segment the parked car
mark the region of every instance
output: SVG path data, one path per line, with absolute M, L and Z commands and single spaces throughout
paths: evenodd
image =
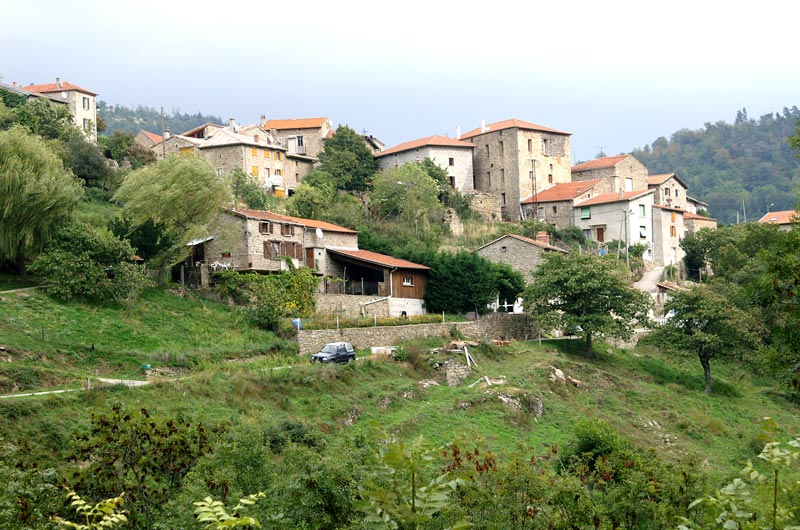
M 311 356 L 311 362 L 332 363 L 330 362 L 343 363 L 347 363 L 351 360 L 355 360 L 355 352 L 352 344 L 345 342 L 335 342 L 326 344 L 319 352 Z

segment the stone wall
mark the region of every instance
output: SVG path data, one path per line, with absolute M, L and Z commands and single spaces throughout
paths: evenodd
M 471 208 L 483 219 L 487 221 L 500 221 L 502 218 L 502 209 L 498 195 L 494 193 L 473 191 L 469 193 L 471 200 Z
M 331 315 L 338 315 L 342 317 L 356 317 L 361 316 L 360 311 L 361 305 L 370 302 L 381 299 L 380 297 L 342 294 L 329 294 L 315 293 L 316 308 L 316 312 L 320 314 Z M 382 301 L 365 306 L 366 314 L 371 317 L 375 316 L 382 318 L 389 316 L 389 307 L 387 299 Z
M 451 328 L 455 326 L 458 331 L 466 337 L 475 340 L 505 340 L 516 339 L 523 340 L 537 337 L 537 325 L 526 315 L 493 313 L 478 320 L 458 323 L 426 324 L 316 330 L 300 330 L 297 335 L 300 354 L 313 354 L 328 342 L 344 341 L 352 343 L 355 348 L 362 349 L 378 346 L 386 346 L 395 345 L 401 342 L 418 338 L 449 337 Z

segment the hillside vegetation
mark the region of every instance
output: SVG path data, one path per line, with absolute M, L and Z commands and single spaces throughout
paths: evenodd
M 787 140 L 797 131 L 800 109 L 794 106 L 778 112 L 766 114 L 757 119 L 749 117 L 745 109 L 738 111 L 733 125 L 726 122 L 706 123 L 703 129 L 695 130 L 683 129 L 675 132 L 669 138 L 661 137 L 650 144 L 631 153 L 646 166 L 651 174 L 676 173 L 687 185 L 692 196 L 709 204 L 711 214 L 721 223 L 727 224 L 746 220 L 756 220 L 767 212 L 794 209 L 797 196 L 797 183 L 800 176 L 800 161 Z

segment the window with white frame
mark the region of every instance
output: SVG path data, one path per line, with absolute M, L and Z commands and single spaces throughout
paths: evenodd
M 413 278 L 410 276 L 404 276 L 403 279 L 403 286 L 413 286 Z

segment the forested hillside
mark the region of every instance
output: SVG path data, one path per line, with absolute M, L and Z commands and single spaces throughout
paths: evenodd
M 797 129 L 800 110 L 795 106 L 775 113 L 766 114 L 757 119 L 749 118 L 745 109 L 738 111 L 733 125 L 723 121 L 715 123 L 706 123 L 704 129 L 696 130 L 683 129 L 674 133 L 668 141 L 664 136 L 641 149 L 634 150 L 632 154 L 648 168 L 651 174 L 676 173 L 688 185 L 690 195 L 710 204 L 710 213 L 722 223 L 736 223 L 738 214 L 743 222 L 745 212 L 748 220 L 758 219 L 768 211 L 794 209 L 797 196 L 796 188 L 800 171 L 800 162 L 787 140 Z
M 139 106 L 133 109 L 120 105 L 109 105 L 103 101 L 99 101 L 97 105 L 98 117 L 104 121 L 106 126 L 104 134 L 109 135 L 116 131 L 120 131 L 136 135 L 140 130 L 144 130 L 160 134 L 165 128 L 175 134 L 185 132 L 208 122 L 221 123 L 221 118 L 216 116 L 207 116 L 200 113 L 192 114 L 182 113 L 178 110 L 174 110 L 170 113 L 165 112 L 163 126 L 160 110 L 143 106 Z

